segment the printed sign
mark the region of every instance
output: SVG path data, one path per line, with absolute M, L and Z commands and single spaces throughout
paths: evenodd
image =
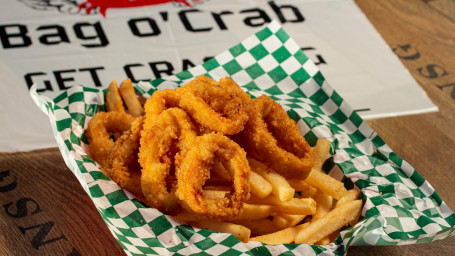
M 24 150 L 55 146 L 51 130 L 45 116 L 34 105 L 28 93 L 29 88 L 35 83 L 39 93 L 53 98 L 76 84 L 103 89 L 113 80 L 120 82 L 129 77 L 134 83 L 165 77 L 200 64 L 259 30 L 274 20 L 278 21 L 322 72 L 335 90 L 364 118 L 372 118 L 435 111 L 435 107 L 371 25 L 352 0 L 332 0 L 316 1 L 278 0 L 264 1 L 181 0 L 177 1 L 149 0 L 8 0 L 0 10 L 0 74 L 2 78 L 0 89 L 0 117 L 2 121 L 0 136 L 0 151 Z

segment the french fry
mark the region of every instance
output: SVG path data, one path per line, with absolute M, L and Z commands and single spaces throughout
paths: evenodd
M 326 214 L 332 210 L 333 206 L 333 198 L 330 196 L 318 190 L 314 198 L 317 204 L 316 211 L 316 212 L 312 217 L 311 222 L 314 222 L 326 215 Z M 329 237 L 327 236 L 316 242 L 316 244 L 320 245 L 324 245 L 330 242 Z
M 273 207 L 270 205 L 258 205 L 254 204 L 244 203 L 243 207 L 239 215 L 235 216 L 232 220 L 252 220 L 263 219 L 271 215 L 272 213 Z
M 347 202 L 355 200 L 358 198 L 359 192 L 357 190 L 353 189 L 349 190 L 344 194 L 344 196 L 339 199 L 336 204 L 336 207 Z
M 137 97 L 133 87 L 132 84 L 131 80 L 128 78 L 121 83 L 119 87 L 119 91 L 121 96 L 131 115 L 137 117 L 144 115 L 144 111 Z
M 271 233 L 278 231 L 278 230 L 273 224 L 271 220 L 267 219 L 260 219 L 256 220 L 234 220 L 233 223 L 241 225 L 246 227 L 250 229 L 251 231 L 252 236 L 253 234 L 257 236 L 263 235 Z
M 278 205 L 273 205 L 272 211 L 275 213 L 298 214 L 305 215 L 311 215 L 315 214 L 316 210 L 316 202 L 311 198 L 293 198 L 290 200 L 282 203 Z
M 276 232 L 250 238 L 249 241 L 256 241 L 260 242 L 274 245 L 283 244 L 287 244 L 291 243 L 295 241 L 295 238 L 300 231 L 309 225 L 309 223 L 305 223 L 300 225 L 292 227 L 287 228 Z
M 293 198 L 290 200 L 283 202 L 276 196 L 272 194 L 264 198 L 259 198 L 252 196 L 250 198 L 247 202 L 251 204 L 268 205 L 273 205 L 272 212 L 275 213 L 293 214 L 304 215 L 313 215 L 316 210 L 316 202 L 311 198 Z
M 250 186 L 250 192 L 258 197 L 263 198 L 269 195 L 272 191 L 272 186 L 268 180 L 267 182 L 267 180 L 257 173 L 251 169 L 250 174 L 249 180 Z M 230 182 L 232 179 L 228 172 L 225 168 L 222 163 L 215 159 L 212 168 L 212 170 L 216 175 L 225 179 Z
M 257 173 L 271 183 L 272 189 L 272 194 L 276 195 L 282 201 L 287 201 L 293 198 L 295 193 L 295 189 L 291 187 L 287 180 L 282 176 L 277 173 L 262 163 L 252 158 L 248 158 L 249 165 L 252 171 Z
M 329 212 L 330 212 L 333 207 L 333 198 L 330 196 L 320 191 L 318 191 L 315 196 L 314 199 L 315 200 L 317 204 L 316 208 L 316 212 L 313 216 L 311 222 L 313 222 L 321 218 L 327 214 Z
M 256 195 L 250 195 L 250 197 L 247 201 L 247 203 L 253 204 L 266 205 L 278 205 L 282 203 L 283 203 L 276 195 L 272 194 L 264 198 L 260 198 L 255 196 Z
M 313 151 L 314 163 L 313 169 L 322 170 L 322 167 L 330 151 L 330 141 L 326 139 L 318 139 Z
M 229 233 L 233 235 L 241 241 L 244 242 L 248 242 L 251 233 L 250 229 L 244 226 L 237 224 L 227 222 L 223 222 L 211 220 L 203 220 L 201 221 L 193 222 L 192 224 L 202 229 L 208 229 L 219 232 L 225 233 Z
M 349 190 L 348 190 L 346 194 L 339 200 L 337 202 L 335 207 L 337 207 L 347 202 L 353 201 L 357 199 L 358 199 L 359 192 L 357 190 L 353 189 Z M 352 226 L 353 226 L 357 223 L 360 216 L 360 212 L 353 220 L 348 223 Z
M 307 215 L 295 214 L 277 214 L 273 216 L 273 223 L 276 228 L 281 229 L 282 229 L 295 226 L 303 220 L 304 220 Z
M 255 172 L 256 171 L 251 171 L 250 174 L 249 180 L 251 193 L 255 195 L 260 198 L 263 198 L 271 194 L 271 193 L 273 189 L 272 184 L 262 176 Z
M 329 235 L 333 232 L 341 228 L 347 224 L 355 218 L 360 212 L 362 205 L 362 200 L 355 200 L 341 205 L 335 208 L 323 217 L 314 222 L 311 222 L 307 227 L 302 229 L 297 235 L 295 241 L 296 243 L 305 244 L 312 244 L 320 240 Z
M 301 197 L 314 197 L 317 191 L 317 189 L 309 185 L 305 180 L 289 179 L 288 181 L 291 186 L 292 187 L 297 191 L 301 192 Z
M 330 236 L 331 235 L 327 236 L 320 240 L 315 243 L 317 245 L 325 245 L 329 243 L 330 243 Z
M 108 112 L 115 111 L 121 112 L 125 112 L 125 110 L 122 99 L 120 95 L 119 90 L 117 84 L 115 80 L 113 80 L 109 86 L 106 92 L 105 96 L 106 100 L 105 104 Z
M 305 181 L 310 185 L 327 194 L 338 200 L 347 192 L 346 188 L 345 188 L 343 183 L 328 175 L 323 172 L 320 171 L 315 169 L 312 169 Z

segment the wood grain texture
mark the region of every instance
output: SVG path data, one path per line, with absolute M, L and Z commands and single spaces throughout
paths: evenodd
M 421 58 L 416 60 L 402 60 L 402 62 L 436 105 L 440 111 L 435 113 L 405 116 L 396 118 L 386 118 L 367 121 L 370 125 L 386 142 L 396 153 L 410 163 L 435 187 L 440 186 L 439 193 L 453 210 L 455 206 L 455 199 L 452 195 L 455 190 L 455 176 L 450 174 L 453 170 L 455 147 L 455 95 L 451 95 L 454 90 L 455 86 L 441 89 L 436 85 L 455 83 L 455 32 L 455 24 L 445 18 L 441 18 L 441 14 L 420 1 L 397 1 L 387 0 L 379 1 L 357 0 L 357 4 L 366 14 L 369 19 L 391 48 L 395 48 L 399 45 L 410 44 L 420 52 Z M 429 64 L 435 64 L 447 71 L 447 75 L 431 78 L 424 77 L 419 70 Z
M 439 111 L 435 113 L 371 120 L 367 122 L 395 152 L 413 166 L 434 188 L 451 209 L 455 209 L 455 177 L 454 173 L 455 135 L 455 86 L 447 86 L 439 89 L 438 85 L 455 84 L 455 23 L 430 6 L 425 1 L 385 0 L 378 1 L 356 0 L 357 4 L 384 39 L 391 49 L 396 49 L 397 56 L 411 56 L 419 53 L 419 58 L 411 59 L 401 58 L 402 62 L 430 98 L 438 107 Z M 353 249 L 350 255 L 356 256 L 367 255 L 455 255 L 455 237 L 451 237 L 444 240 L 425 244 L 398 246 L 360 247 Z M 437 75 L 432 75 L 428 70 L 429 65 L 435 68 Z M 403 51 L 401 46 L 410 45 L 407 52 Z
M 0 191 L 0 235 L 0 255 L 124 255 L 123 251 L 107 228 L 100 215 L 76 178 L 66 165 L 58 149 L 48 149 L 24 153 L 0 153 L 0 171 L 1 175 L 0 184 L 1 189 L 8 184 L 16 184 L 15 188 L 8 191 Z M 26 207 L 21 207 L 21 202 L 25 202 Z M 9 172 L 7 176 L 4 172 Z M 47 231 L 42 231 L 51 228 Z
M 355 0 L 357 4 L 392 49 L 396 49 L 397 55 L 409 58 L 401 58 L 402 62 L 419 84 L 438 107 L 440 111 L 436 113 L 370 120 L 369 124 L 386 142 L 396 153 L 417 169 L 420 174 L 428 180 L 451 209 L 455 209 L 455 177 L 454 173 L 455 133 L 455 23 L 430 6 L 425 1 L 407 0 L 383 0 L 379 1 L 365 0 Z M 0 189 L 7 184 L 13 184 L 10 188 L 0 192 L 0 250 L 0 255 L 124 255 L 123 251 L 108 230 L 90 199 L 72 173 L 65 165 L 58 149 L 48 149 L 31 152 L 11 153 L 0 153 Z M 455 236 L 444 240 L 426 244 L 399 246 L 358 247 L 353 249 L 349 255 L 455 255 Z M 48 228 L 47 232 L 39 233 L 44 227 Z
M 455 0 L 425 0 L 428 4 L 443 14 L 450 19 L 455 22 Z

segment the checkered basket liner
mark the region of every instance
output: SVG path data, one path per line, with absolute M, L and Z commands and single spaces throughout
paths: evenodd
M 331 156 L 324 166 L 324 170 L 332 175 L 338 175 L 348 188 L 357 187 L 364 202 L 361 219 L 357 224 L 342 231 L 335 242 L 323 246 L 300 244 L 268 245 L 257 242 L 242 243 L 232 235 L 192 227 L 141 203 L 127 191 L 120 188 L 100 171 L 98 165 L 87 154 L 87 143 L 84 130 L 93 115 L 104 108 L 103 91 L 91 88 L 74 86 L 53 100 L 38 94 L 33 86 L 31 96 L 42 111 L 49 116 L 55 137 L 65 161 L 90 196 L 106 224 L 127 255 L 345 255 L 350 246 L 373 245 L 397 245 L 429 242 L 454 235 L 455 216 L 430 185 L 411 165 L 396 155 L 351 107 L 329 85 L 321 73 L 277 22 L 273 22 L 263 29 L 203 64 L 169 77 L 135 85 L 136 92 L 148 97 L 156 90 L 175 88 L 202 74 L 218 79 L 229 76 L 254 97 L 263 94 L 268 95 L 283 106 L 291 118 L 298 122 L 302 134 L 313 147 L 319 137 L 331 140 Z

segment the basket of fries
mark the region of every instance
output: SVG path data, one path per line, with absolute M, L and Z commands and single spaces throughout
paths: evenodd
M 273 23 L 201 65 L 169 77 L 135 85 L 126 79 L 119 86 L 114 82 L 104 91 L 75 85 L 53 100 L 41 95 L 32 86 L 31 95 L 37 105 L 49 116 L 56 140 L 66 163 L 91 198 L 111 232 L 128 255 L 294 255 L 345 255 L 351 246 L 374 245 L 396 245 L 428 242 L 454 235 L 455 216 L 430 185 L 412 166 L 395 154 L 365 122 L 329 85 L 321 73 L 277 22 Z

